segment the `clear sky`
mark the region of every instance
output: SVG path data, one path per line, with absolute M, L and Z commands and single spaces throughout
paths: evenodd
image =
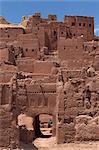
M 98 36 L 99 34 L 99 0 L 0 0 L 0 16 L 5 16 L 5 17 L 8 21 L 13 23 L 17 23 L 21 22 L 21 17 L 26 15 L 27 16 L 31 15 L 36 12 L 41 12 L 42 16 L 42 17 L 46 18 L 49 13 L 54 14 L 56 14 L 58 16 L 58 20 L 63 20 L 64 15 L 79 15 L 90 16 L 94 16 L 95 18 L 95 31 Z

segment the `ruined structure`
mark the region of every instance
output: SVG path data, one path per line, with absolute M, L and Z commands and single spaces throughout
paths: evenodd
M 25 114 L 25 116 L 32 117 L 33 122 L 32 129 L 32 139 L 34 139 L 40 135 L 39 122 L 39 114 L 48 114 L 53 116 L 53 122 L 52 135 L 56 137 L 58 143 L 73 142 L 76 140 L 99 140 L 99 38 L 94 35 L 94 17 L 74 16 L 64 16 L 64 22 L 59 22 L 56 15 L 48 15 L 48 19 L 43 19 L 40 13 L 36 13 L 32 16 L 28 17 L 26 16 L 22 17 L 22 22 L 18 25 L 14 25 L 8 22 L 2 17 L 0 17 L 0 147 L 9 147 L 13 149 L 20 146 L 20 127 L 22 123 L 18 123 L 18 116 L 21 114 Z M 30 123 L 31 125 L 31 120 L 29 117 Z

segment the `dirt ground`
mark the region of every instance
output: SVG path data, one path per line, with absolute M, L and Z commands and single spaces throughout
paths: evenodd
M 63 144 L 58 144 L 56 143 L 56 139 L 55 137 L 51 137 L 49 138 L 38 138 L 34 140 L 36 141 L 33 141 L 33 143 L 26 145 L 28 144 L 25 144 L 21 143 L 21 149 L 15 149 L 18 150 L 99 150 L 99 141 L 95 141 L 83 142 L 67 143 Z M 50 129 L 46 129 L 45 127 L 45 130 L 42 130 L 43 133 L 47 135 L 49 135 L 50 134 L 51 136 Z M 9 149 L 1 149 L 0 147 L 0 150 L 11 150 Z
M 29 145 L 23 144 L 21 149 L 15 149 L 18 150 L 99 150 L 99 141 L 95 142 L 83 142 L 81 143 L 77 142 L 73 143 L 59 144 L 57 146 L 55 137 L 51 137 L 49 138 L 38 138 L 33 142 L 34 144 L 35 145 L 31 144 Z M 11 150 L 9 149 L 1 149 L 0 147 L 0 150 Z
M 39 138 L 34 141 L 34 145 L 39 149 L 37 150 L 99 150 L 99 141 L 95 142 L 83 142 L 81 143 L 77 142 L 73 143 L 59 144 L 57 146 L 56 142 L 55 137 L 50 137 L 52 138 L 44 139 L 46 138 L 43 139 Z

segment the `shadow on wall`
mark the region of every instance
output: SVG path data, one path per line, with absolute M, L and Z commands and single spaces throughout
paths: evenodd
M 42 115 L 37 115 L 34 120 L 34 125 L 33 123 L 35 135 L 36 139 L 38 137 L 44 138 L 48 138 L 52 136 L 52 116 L 47 114 L 40 114 Z

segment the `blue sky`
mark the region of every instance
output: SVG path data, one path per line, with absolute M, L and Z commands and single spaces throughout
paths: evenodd
M 10 22 L 15 23 L 19 23 L 21 21 L 21 17 L 27 15 L 27 16 L 31 15 L 36 12 L 41 12 L 42 16 L 42 17 L 46 18 L 49 13 L 54 14 L 56 14 L 58 16 L 58 20 L 63 20 L 64 15 L 79 15 L 90 16 L 94 16 L 95 18 L 95 31 L 98 36 L 99 34 L 99 0 L 0 0 L 0 16 L 5 16 L 6 19 Z

